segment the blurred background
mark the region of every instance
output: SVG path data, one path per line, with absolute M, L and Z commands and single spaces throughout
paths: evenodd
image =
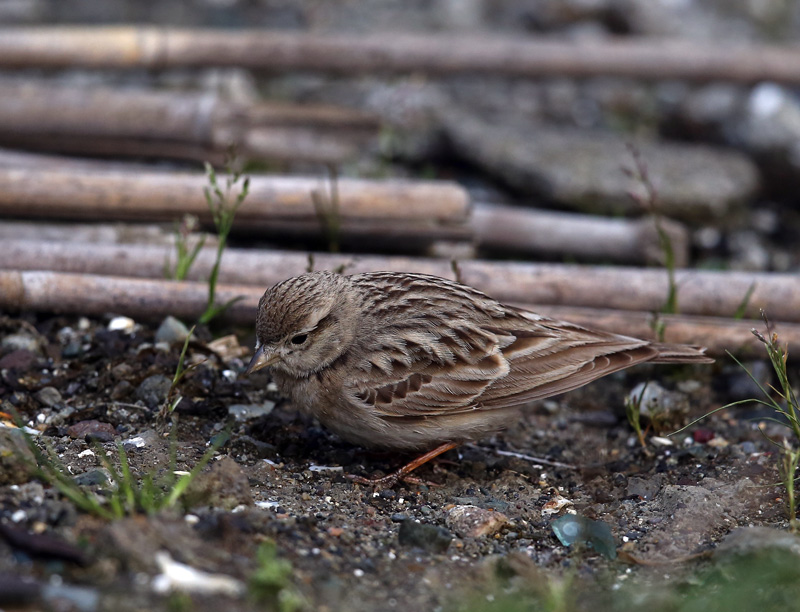
M 230 244 L 281 249 L 304 256 L 310 251 L 432 256 L 443 260 L 500 259 L 792 273 L 798 267 L 796 194 L 800 176 L 800 104 L 794 88 L 800 77 L 794 41 L 800 20 L 799 4 L 790 0 L 711 1 L 673 0 L 429 0 L 420 2 L 201 0 L 178 2 L 0 0 L 0 195 L 1 235 L 10 238 L 99 241 L 100 223 L 140 222 L 123 230 L 104 227 L 107 241 L 169 243 L 178 222 L 185 233 L 212 227 L 202 195 L 204 161 L 224 170 L 234 150 L 236 167 L 254 176 L 251 194 L 235 221 Z M 296 265 L 253 283 L 266 284 L 297 271 Z M 499 296 L 538 304 L 549 300 L 503 293 Z M 408 262 L 377 260 L 375 266 L 409 268 Z M 765 299 L 755 299 L 747 314 L 756 318 Z M 19 269 L 33 266 L 19 259 L 4 266 Z M 653 301 L 635 308 L 659 309 Z

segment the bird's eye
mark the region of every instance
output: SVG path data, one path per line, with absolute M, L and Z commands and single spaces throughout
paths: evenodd
M 307 339 L 308 335 L 306 334 L 299 334 L 291 338 L 291 343 L 297 345 L 299 345 L 305 343 Z

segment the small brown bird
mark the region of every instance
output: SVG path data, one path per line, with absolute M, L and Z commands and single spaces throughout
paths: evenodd
M 259 302 L 256 324 L 257 349 L 246 373 L 272 365 L 275 384 L 299 406 L 306 408 L 325 426 L 347 441 L 368 447 L 430 452 L 376 483 L 392 484 L 431 458 L 463 442 L 480 438 L 513 424 L 519 405 L 575 389 L 603 376 L 639 363 L 711 363 L 702 348 L 652 342 L 581 327 L 503 304 L 466 285 L 434 276 L 391 272 L 362 273 L 349 276 L 317 271 L 289 279 L 268 289 Z

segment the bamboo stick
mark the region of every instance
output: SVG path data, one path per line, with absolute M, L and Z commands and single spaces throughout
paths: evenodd
M 140 245 L 153 244 L 165 245 L 170 249 L 174 247 L 173 229 L 163 224 L 89 223 L 53 223 L 14 221 L 0 221 L 0 241 L 3 245 L 12 244 L 16 241 L 34 241 L 53 243 L 68 242 L 86 245 L 103 244 L 127 244 L 136 243 Z M 216 243 L 215 236 L 210 238 L 209 246 Z M 200 239 L 198 233 L 189 241 Z
M 86 315 L 123 314 L 141 320 L 157 320 L 168 315 L 189 319 L 197 318 L 205 308 L 208 290 L 204 282 L 183 282 L 39 271 L 7 271 L 0 271 L 0 310 L 11 311 L 29 310 L 58 313 L 73 313 Z M 739 353 L 757 353 L 762 349 L 750 331 L 753 327 L 761 326 L 759 322 L 730 320 L 708 317 L 690 317 L 673 315 L 664 317 L 667 341 L 706 346 L 712 354 L 720 354 L 726 350 Z M 616 311 L 605 309 L 582 309 L 521 305 L 527 308 L 560 319 L 572 320 L 599 329 L 646 338 L 654 337 L 648 323 L 651 314 L 642 312 Z M 251 326 L 255 319 L 255 309 L 264 289 L 251 286 L 221 285 L 216 288 L 219 304 L 239 296 L 243 299 L 234 304 L 226 314 L 227 320 Z M 782 342 L 788 343 L 790 348 L 800 347 L 800 325 L 780 322 L 775 325 Z
M 24 218 L 160 221 L 175 221 L 185 214 L 195 214 L 206 226 L 210 225 L 210 214 L 203 193 L 207 181 L 203 175 L 163 173 L 135 173 L 104 171 L 9 169 L 0 169 L 0 215 Z M 468 234 L 469 199 L 466 192 L 456 184 L 447 182 L 391 180 L 375 181 L 343 178 L 337 181 L 338 211 L 342 233 L 347 236 L 379 233 L 384 237 L 403 237 L 410 241 L 422 241 L 440 238 L 465 238 Z M 239 231 L 320 234 L 320 223 L 312 198 L 312 192 L 329 193 L 329 185 L 321 179 L 306 177 L 252 176 L 250 184 L 250 193 L 235 217 L 235 226 Z
M 379 123 L 375 116 L 359 111 L 323 105 L 292 105 L 272 102 L 240 103 L 224 100 L 213 94 L 182 93 L 131 89 L 81 88 L 27 81 L 19 82 L 0 81 L 0 141 L 8 145 L 56 151 L 90 154 L 146 155 L 204 160 L 222 155 L 233 142 L 237 145 L 237 153 L 244 158 L 339 163 L 350 159 L 377 134 Z
M 546 211 L 527 208 L 474 203 L 471 223 L 476 243 L 482 247 L 554 256 L 565 256 L 633 263 L 663 263 L 663 254 L 660 248 L 654 220 L 650 217 L 637 220 L 606 218 L 598 216 Z M 689 262 L 689 237 L 685 226 L 673 220 L 662 220 L 662 225 L 671 239 L 677 267 L 686 267 Z
M 660 310 L 667 294 L 667 276 L 664 270 L 627 267 L 565 265 L 469 260 L 459 262 L 461 280 L 500 300 L 514 302 L 652 312 Z M 762 308 L 775 320 L 800 322 L 800 276 L 789 274 L 706 271 L 685 269 L 677 271 L 679 311 L 685 315 L 733 317 L 752 285 L 752 292 L 745 313 L 745 317 L 757 319 Z M 40 270 L 46 268 L 68 272 L 147 277 L 161 277 L 164 263 L 170 255 L 170 248 L 163 246 L 74 245 L 43 242 L 7 241 L 0 252 L 0 269 Z M 219 277 L 228 283 L 254 285 L 263 289 L 289 277 L 304 273 L 309 266 L 308 254 L 289 251 L 226 249 Z M 450 262 L 426 258 L 314 254 L 314 267 L 318 270 L 345 268 L 347 274 L 367 271 L 384 270 L 416 272 L 454 278 Z M 198 255 L 189 279 L 206 279 L 215 257 L 210 250 L 205 250 Z
M 281 71 L 311 70 L 342 73 L 387 72 L 422 72 L 434 74 L 474 73 L 535 77 L 581 77 L 601 75 L 656 79 L 725 80 L 749 83 L 763 81 L 800 83 L 800 54 L 794 46 L 739 44 L 700 44 L 682 40 L 622 39 L 580 42 L 548 39 L 528 39 L 487 35 L 403 34 L 328 34 L 255 30 L 168 29 L 153 27 L 117 27 L 43 26 L 0 29 L 0 68 L 60 68 L 69 67 L 159 69 L 178 67 L 232 66 Z

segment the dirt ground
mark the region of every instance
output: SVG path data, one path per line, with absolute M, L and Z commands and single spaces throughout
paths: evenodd
M 0 319 L 4 341 L 0 359 L 0 411 L 18 413 L 36 435 L 38 445 L 52 448 L 74 478 L 96 494 L 110 496 L 100 451 L 119 464 L 116 442 L 122 442 L 134 474 L 165 473 L 173 445 L 178 469 L 192 469 L 214 436 L 231 423 L 231 437 L 185 496 L 187 515 L 176 509 L 109 522 L 83 512 L 35 475 L 9 449 L 11 428 L 0 428 L 0 576 L 30 588 L 18 603 L 60 610 L 257 609 L 293 609 L 283 598 L 259 604 L 250 593 L 180 596 L 159 591 L 158 551 L 199 570 L 233 577 L 246 585 L 258 567 L 256 550 L 267 540 L 293 568 L 282 590 L 313 610 L 438 609 L 481 609 L 492 604 L 496 594 L 575 583 L 615 589 L 632 577 L 642 581 L 691 576 L 708 563 L 704 555 L 738 527 L 786 527 L 787 520 L 776 455 L 769 439 L 784 432 L 757 403 L 719 412 L 676 436 L 641 447 L 624 417 L 624 398 L 640 381 L 665 390 L 660 398 L 671 411 L 661 426 L 665 433 L 727 402 L 757 396 L 755 385 L 730 359 L 699 367 L 641 367 L 609 377 L 575 392 L 527 407 L 516 426 L 503 434 L 450 452 L 418 472 L 431 486 L 401 484 L 387 491 L 353 483 L 346 474 L 377 475 L 397 468 L 407 457 L 369 452 L 342 442 L 279 398 L 264 371 L 243 378 L 247 355 L 222 357 L 208 348 L 209 331 L 200 329 L 186 356 L 189 363 L 199 363 L 176 387 L 183 398 L 172 421 L 158 418 L 178 361 L 181 345 L 155 342 L 156 326 L 140 324 L 109 332 L 109 321 L 70 317 L 27 316 Z M 587 547 L 563 547 L 550 524 L 567 511 L 608 524 L 618 550 L 614 561 Z M 597 599 L 593 588 L 566 588 L 579 610 Z M 48 598 L 45 585 L 81 587 L 84 599 L 64 595 Z M 764 362 L 746 364 L 759 378 L 770 379 Z M 20 534 L 34 534 L 45 542 L 20 543 Z M 252 330 L 240 332 L 242 345 L 252 346 Z

